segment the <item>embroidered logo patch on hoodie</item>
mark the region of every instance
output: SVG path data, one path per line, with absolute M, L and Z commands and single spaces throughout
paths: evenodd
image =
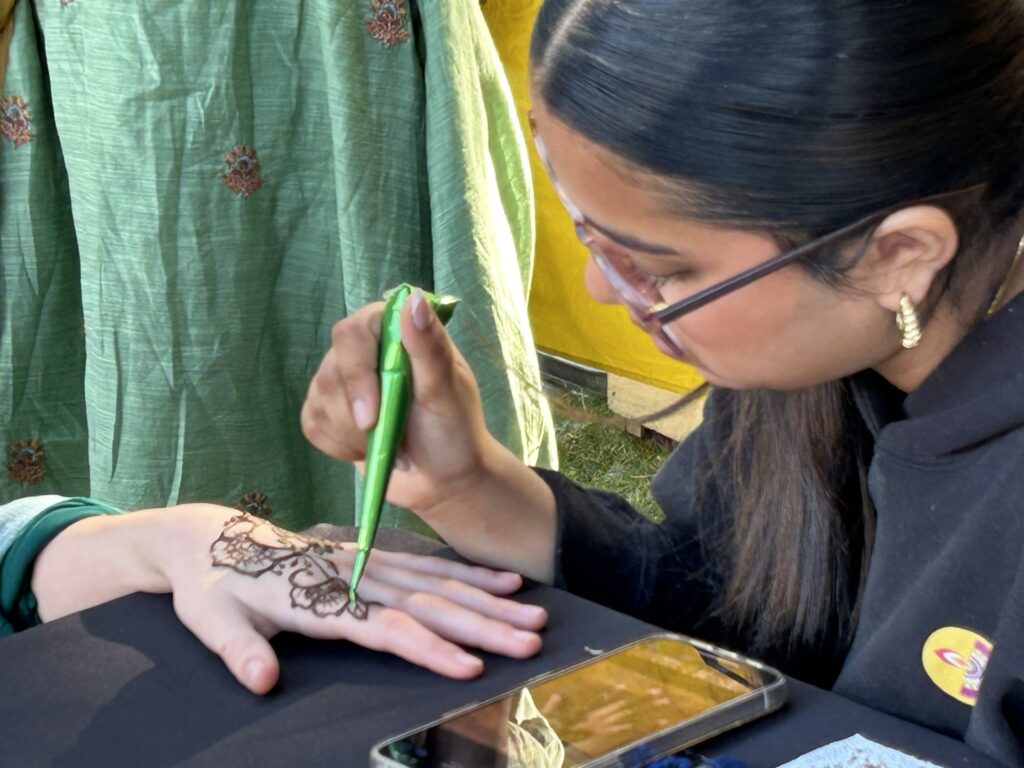
M 945 693 L 965 704 L 972 706 L 976 704 L 985 670 L 993 650 L 992 644 L 979 634 L 959 627 L 944 627 L 933 632 L 925 642 L 922 651 L 922 664 L 930 679 Z

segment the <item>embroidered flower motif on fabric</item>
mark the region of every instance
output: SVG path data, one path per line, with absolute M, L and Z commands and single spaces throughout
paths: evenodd
M 371 7 L 375 17 L 366 23 L 370 34 L 387 48 L 409 41 L 409 34 L 406 28 L 406 18 L 407 12 L 403 0 L 371 0 Z
M 271 509 L 265 494 L 257 492 L 250 492 L 241 497 L 235 504 L 235 509 L 263 519 L 269 519 L 271 515 Z
M 32 116 L 29 107 L 22 97 L 14 95 L 10 95 L 0 100 L 0 135 L 9 140 L 17 147 L 32 140 L 34 135 L 31 129 Z
M 34 438 L 17 441 L 9 445 L 9 452 L 12 458 L 8 468 L 11 477 L 17 482 L 25 484 L 34 484 L 44 479 L 48 472 L 42 465 L 42 461 L 45 457 L 45 453 L 40 442 Z
M 225 155 L 224 159 L 229 169 L 221 177 L 224 184 L 230 191 L 246 198 L 262 187 L 263 183 L 260 173 L 260 165 L 255 149 L 250 145 L 240 145 L 235 147 Z

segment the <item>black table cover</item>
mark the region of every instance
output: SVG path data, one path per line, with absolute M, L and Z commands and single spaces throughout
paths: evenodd
M 529 585 L 521 597 L 545 605 L 552 615 L 541 656 L 526 662 L 487 656 L 484 676 L 469 683 L 444 679 L 396 658 L 340 642 L 324 642 L 286 634 L 273 640 L 283 666 L 279 686 L 265 698 L 251 695 L 236 682 L 216 656 L 208 651 L 177 621 L 168 596 L 134 595 L 0 640 L 0 766 L 270 766 L 334 766 L 362 768 L 374 743 L 467 703 L 482 700 L 554 668 L 589 658 L 587 649 L 609 649 L 654 630 L 651 626 L 550 587 Z M 819 746 L 858 733 L 946 766 L 997 766 L 961 743 L 794 681 L 784 710 L 700 747 L 704 753 L 736 756 L 756 768 L 775 766 Z

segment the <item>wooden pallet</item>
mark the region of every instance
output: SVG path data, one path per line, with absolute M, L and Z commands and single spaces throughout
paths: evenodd
M 631 434 L 640 435 L 647 429 L 677 441 L 684 439 L 702 421 L 703 398 L 664 418 L 654 421 L 644 421 L 645 417 L 679 400 L 680 395 L 618 375 L 609 373 L 607 377 L 607 404 L 612 411 L 625 419 L 625 427 Z

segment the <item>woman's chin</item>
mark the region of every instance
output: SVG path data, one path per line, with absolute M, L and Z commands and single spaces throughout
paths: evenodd
M 735 381 L 717 374 L 709 368 L 691 352 L 674 347 L 667 341 L 656 335 L 652 335 L 651 339 L 659 351 L 666 356 L 676 361 L 686 365 L 694 369 L 706 383 L 714 387 L 729 389 L 752 389 L 755 385 Z

